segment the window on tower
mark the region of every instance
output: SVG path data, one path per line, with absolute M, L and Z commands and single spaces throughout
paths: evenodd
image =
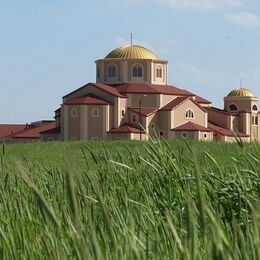
M 236 105 L 232 104 L 229 106 L 229 110 L 232 111 L 237 111 L 238 110 Z
M 252 110 L 257 111 L 258 109 L 257 105 L 255 103 L 252 107 Z
M 116 66 L 114 65 L 109 65 L 108 69 L 107 74 L 109 78 L 116 78 L 117 72 Z
M 140 65 L 136 65 L 133 67 L 132 76 L 135 77 L 142 77 L 143 75 L 143 71 L 141 66 Z
M 158 78 L 162 78 L 162 67 L 160 66 L 158 66 L 156 70 L 156 77 Z

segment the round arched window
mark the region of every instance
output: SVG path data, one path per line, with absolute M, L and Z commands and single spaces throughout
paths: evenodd
M 115 78 L 117 73 L 117 70 L 115 65 L 111 64 L 112 65 L 109 65 L 107 72 L 107 74 L 109 78 Z
M 162 78 L 162 67 L 160 66 L 158 66 L 156 70 L 156 77 L 158 78 Z
M 194 118 L 194 114 L 192 110 L 190 108 L 187 112 L 186 110 L 185 117 L 187 119 L 193 119 Z
M 140 65 L 136 65 L 133 67 L 132 76 L 135 77 L 142 77 L 143 75 L 143 71 L 141 66 Z
M 254 111 L 257 111 L 258 109 L 257 105 L 255 103 L 252 107 L 253 112 Z
M 232 103 L 229 107 L 229 110 L 232 111 L 237 111 L 237 106 L 233 104 Z

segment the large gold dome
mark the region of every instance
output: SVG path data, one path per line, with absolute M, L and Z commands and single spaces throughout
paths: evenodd
M 228 94 L 228 97 L 255 97 L 255 95 L 249 90 L 245 88 L 237 88 L 233 90 Z
M 112 58 L 119 59 L 158 59 L 158 58 L 153 52 L 148 49 L 141 46 L 135 45 L 126 45 L 115 49 L 108 54 L 105 58 L 108 59 Z

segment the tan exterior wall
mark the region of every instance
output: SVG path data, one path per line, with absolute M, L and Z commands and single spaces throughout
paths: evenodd
M 88 124 L 88 139 L 103 139 L 103 132 L 105 127 L 103 123 L 103 106 L 92 105 L 88 105 L 88 118 L 87 116 Z M 94 109 L 98 111 L 99 111 L 99 117 L 94 117 L 92 116 L 93 110 Z
M 80 122 L 81 112 L 79 104 L 74 106 L 68 106 L 68 140 L 76 140 L 80 139 Z M 73 117 L 72 115 L 74 110 L 75 111 L 76 111 L 77 116 Z
M 213 139 L 213 133 L 211 132 L 202 132 L 200 131 L 199 133 L 200 137 L 199 135 L 199 140 L 206 141 L 212 141 Z
M 171 115 L 170 111 L 160 111 L 159 114 L 159 134 L 161 130 L 163 133 L 162 137 L 166 139 L 173 139 L 171 138 L 171 134 L 172 134 L 170 130 L 171 128 Z
M 162 107 L 170 102 L 178 96 L 168 95 L 164 95 L 162 94 L 161 96 L 161 100 L 160 107 Z
M 184 132 L 180 131 L 171 131 L 173 132 L 172 137 L 172 139 L 184 139 L 195 140 L 199 140 L 199 132 L 191 131 L 186 131 L 188 132 L 182 131 Z M 183 134 L 186 134 L 186 137 L 183 136 Z
M 209 110 L 208 113 L 208 120 L 216 124 L 225 128 L 230 129 L 230 124 L 228 123 L 230 120 L 231 115 L 227 114 L 212 110 Z
M 131 133 L 109 133 L 108 135 L 108 139 L 111 140 L 131 140 Z
M 188 100 L 182 104 L 172 111 L 171 112 L 171 124 L 170 128 L 174 128 L 190 121 L 205 127 L 207 127 L 207 113 L 193 103 L 191 100 Z M 192 110 L 194 114 L 194 118 L 192 119 L 186 119 L 185 116 L 187 110 L 188 110 L 190 109 Z
M 128 105 L 130 107 L 139 108 L 139 102 L 142 97 L 142 102 L 141 106 L 143 107 L 150 108 L 157 108 L 161 105 L 157 102 L 161 99 L 159 99 L 160 95 L 158 94 L 148 94 L 145 96 L 142 94 L 128 94 L 128 95 L 130 99 Z

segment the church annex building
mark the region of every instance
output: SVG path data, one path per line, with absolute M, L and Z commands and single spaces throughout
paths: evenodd
M 87 84 L 64 96 L 61 107 L 55 111 L 55 122 L 46 129 L 40 132 L 40 139 L 44 141 L 57 140 L 118 140 L 122 139 L 135 140 L 148 140 L 158 136 L 167 140 L 178 139 L 186 139 L 212 141 L 235 141 L 237 136 L 247 142 L 260 139 L 260 128 L 259 124 L 260 114 L 258 107 L 258 99 L 250 90 L 243 88 L 233 89 L 224 99 L 224 109 L 212 107 L 210 101 L 188 91 L 168 84 L 168 61 L 160 59 L 151 51 L 141 46 L 135 45 L 127 45 L 113 50 L 103 59 L 96 60 L 96 82 Z

